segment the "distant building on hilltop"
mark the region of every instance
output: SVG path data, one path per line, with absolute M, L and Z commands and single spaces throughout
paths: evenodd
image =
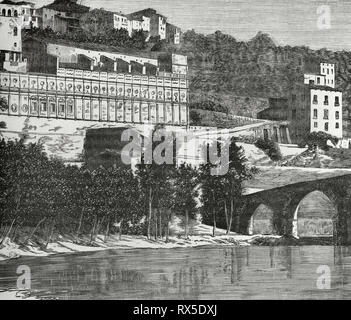
M 160 37 L 160 41 L 166 39 L 166 24 L 167 18 L 164 16 L 158 13 L 155 9 L 149 8 L 148 9 L 144 9 L 130 14 L 130 16 L 135 17 L 141 16 L 148 17 L 150 20 L 150 36 L 153 37 Z
M 335 64 L 323 63 L 319 63 L 319 72 L 305 74 L 303 82 L 295 85 L 288 98 L 288 104 L 289 108 L 288 115 L 288 119 L 290 123 L 290 132 L 293 142 L 298 143 L 302 141 L 306 134 L 313 132 L 325 132 L 342 139 L 343 135 L 342 91 L 335 89 Z
M 81 16 L 89 11 L 90 9 L 89 7 L 77 4 L 77 0 L 55 0 L 54 2 L 47 5 L 39 9 L 38 10 L 41 18 L 40 27 L 45 28 L 50 27 L 53 31 L 62 33 L 71 32 L 79 28 L 79 20 Z
M 169 42 L 175 44 L 180 44 L 181 38 L 181 29 L 178 27 L 174 25 L 167 22 L 166 25 L 166 38 L 168 41 Z

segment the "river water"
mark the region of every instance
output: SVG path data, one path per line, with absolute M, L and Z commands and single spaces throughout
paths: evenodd
M 351 248 L 326 246 L 272 247 L 247 247 L 219 246 L 215 247 L 181 248 L 177 249 L 151 249 L 111 250 L 89 253 L 68 254 L 45 257 L 30 257 L 0 262 L 0 289 L 15 289 L 18 275 L 15 270 L 21 265 L 29 266 L 31 273 L 31 285 L 32 293 L 41 298 L 74 299 L 239 299 L 351 299 Z M 330 270 L 330 289 L 326 279 Z

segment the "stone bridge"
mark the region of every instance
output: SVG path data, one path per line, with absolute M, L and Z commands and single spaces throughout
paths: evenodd
M 351 174 L 342 175 L 342 176 L 296 183 L 250 194 L 245 196 L 243 212 L 240 217 L 239 231 L 242 233 L 257 234 L 273 234 L 300 237 L 316 237 L 333 236 L 335 244 L 341 245 L 351 243 Z M 317 207 L 320 209 L 311 212 L 301 212 L 300 207 L 308 197 L 312 197 L 317 202 L 310 204 L 310 208 Z

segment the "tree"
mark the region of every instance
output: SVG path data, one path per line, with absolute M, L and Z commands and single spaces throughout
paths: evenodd
M 198 175 L 197 170 L 188 164 L 182 164 L 175 170 L 175 210 L 181 214 L 185 216 L 185 237 L 188 238 L 189 222 L 189 215 L 193 215 L 196 211 L 196 200 L 195 200 L 198 195 L 197 184 L 198 186 Z
M 160 204 L 164 202 L 162 197 L 168 197 L 168 193 L 166 190 L 171 188 L 170 180 L 172 179 L 173 173 L 176 166 L 176 144 L 173 137 L 168 133 L 165 130 L 163 125 L 157 125 L 153 130 L 150 137 L 151 141 L 148 146 L 153 157 L 155 155 L 155 151 L 163 157 L 164 157 L 166 151 L 162 146 L 172 146 L 172 163 L 156 163 L 154 158 L 151 159 L 151 163 L 148 162 L 144 153 L 141 160 L 141 164 L 137 165 L 137 170 L 136 172 L 143 197 L 148 208 L 148 224 L 147 233 L 148 239 L 151 239 L 151 229 L 152 217 L 154 221 L 154 230 L 155 240 L 157 237 L 157 231 L 158 227 L 157 220 L 157 210 L 160 214 Z M 156 136 L 161 134 L 161 141 L 157 141 Z
M 212 142 L 217 145 L 217 154 L 227 153 L 229 157 L 223 157 L 223 161 L 228 158 L 227 171 L 222 175 L 217 175 L 211 174 L 211 170 L 218 165 L 225 165 L 225 163 L 207 163 L 200 166 L 201 199 L 203 204 L 202 211 L 205 221 L 209 222 L 210 214 L 213 224 L 213 234 L 214 236 L 217 223 L 217 213 L 224 211 L 227 234 L 231 231 L 234 214 L 241 201 L 242 193 L 242 182 L 249 179 L 259 171 L 254 167 L 249 167 L 242 147 L 237 146 L 235 137 L 229 140 Z M 204 149 L 208 154 L 207 159 L 211 159 L 208 152 L 215 152 L 216 148 L 209 148 L 208 144 Z M 235 230 L 239 230 L 239 214 L 235 215 Z M 221 148 L 219 147 L 221 143 Z M 228 213 L 229 206 L 229 215 Z
M 272 161 L 278 161 L 282 159 L 282 155 L 280 150 L 279 145 L 272 140 L 270 139 L 265 139 L 261 138 L 257 140 L 256 139 L 255 146 L 258 148 L 264 151 L 269 157 Z
M 324 132 L 318 131 L 320 132 L 312 132 L 306 135 L 303 140 L 301 144 L 303 146 L 307 145 L 309 150 L 315 151 L 319 148 L 327 152 L 329 148 L 328 141 L 335 145 L 338 143 L 339 139 L 336 137 Z

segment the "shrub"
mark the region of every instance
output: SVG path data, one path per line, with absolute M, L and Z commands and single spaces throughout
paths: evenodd
M 318 148 L 322 149 L 322 150 L 326 151 L 329 149 L 328 142 L 329 141 L 331 141 L 335 146 L 338 142 L 340 140 L 336 137 L 324 132 L 318 131 L 320 132 L 312 132 L 306 135 L 300 145 L 306 146 L 307 145 L 309 150 L 315 150 Z
M 279 145 L 272 140 L 270 139 L 266 139 L 260 138 L 255 142 L 255 146 L 260 149 L 264 151 L 270 158 L 273 161 L 278 161 L 282 159 L 282 155 L 280 150 Z

